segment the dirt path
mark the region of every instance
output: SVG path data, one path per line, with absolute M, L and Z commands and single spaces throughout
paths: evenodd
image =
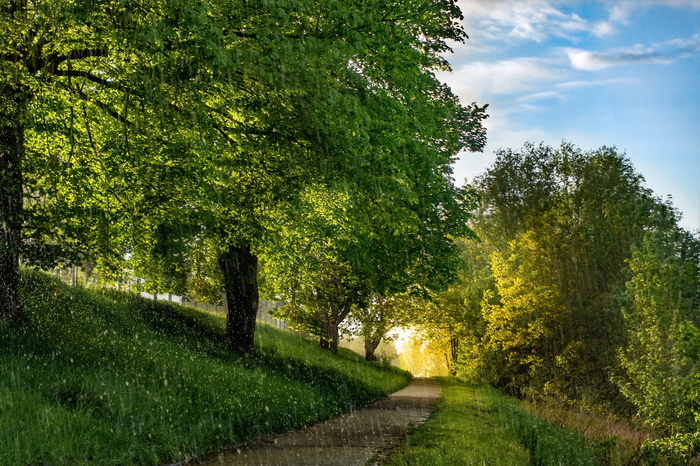
M 238 465 L 364 465 L 379 452 L 396 443 L 404 436 L 411 425 L 415 426 L 425 421 L 435 408 L 435 404 L 441 390 L 440 383 L 433 379 L 414 379 L 407 387 L 378 402 L 371 404 L 351 413 L 296 431 L 292 431 L 239 446 L 236 451 L 221 454 L 199 464 L 207 466 Z

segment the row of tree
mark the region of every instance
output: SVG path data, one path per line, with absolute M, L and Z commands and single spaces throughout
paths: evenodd
M 97 265 L 103 277 L 141 277 L 146 291 L 175 292 L 216 299 L 224 290 L 228 307 L 227 332 L 231 347 L 252 352 L 261 266 L 264 292 L 290 303 L 282 312 L 317 335 L 328 349 L 336 348 L 341 322 L 359 323 L 370 353 L 389 328 L 402 320 L 420 324 L 448 340 L 455 373 L 482 378 L 519 395 L 546 395 L 579 402 L 607 403 L 620 409 L 634 409 L 649 421 L 671 431 L 696 429 L 700 411 L 698 267 L 698 238 L 682 229 L 672 205 L 653 196 L 626 158 L 611 147 L 585 153 L 567 143 L 558 149 L 529 145 L 519 152 L 501 150 L 494 165 L 470 187 L 454 187 L 450 165 L 461 151 L 483 149 L 485 107 L 463 106 L 434 73 L 447 68 L 448 41 L 464 41 L 460 11 L 452 0 L 280 0 L 8 0 L 0 2 L 0 315 L 4 321 L 25 321 L 18 292 L 19 262 L 47 267 L 70 262 Z M 473 238 L 474 231 L 481 240 L 460 243 L 468 265 L 460 284 L 452 284 L 461 266 L 454 238 Z M 472 222 L 468 223 L 479 193 L 482 201 Z
M 452 184 L 451 165 L 459 151 L 483 149 L 485 107 L 463 106 L 434 73 L 447 68 L 448 41 L 464 41 L 460 10 L 452 0 L 357 0 L 101 0 L 85 2 L 58 0 L 11 0 L 0 2 L 0 314 L 4 320 L 26 320 L 18 296 L 19 262 L 49 267 L 64 262 L 96 264 L 103 277 L 141 277 L 147 290 L 214 297 L 224 289 L 228 306 L 227 333 L 231 347 L 252 352 L 259 293 L 258 268 L 262 260 L 268 289 L 302 309 L 326 312 L 324 339 L 332 350 L 339 321 L 349 312 L 417 285 L 439 290 L 456 272 L 456 246 L 451 238 L 468 235 L 467 219 L 473 204 L 472 191 Z
M 462 376 L 487 381 L 518 396 L 549 397 L 578 404 L 607 406 L 626 413 L 635 413 L 650 424 L 668 432 L 696 432 L 700 424 L 700 239 L 679 226 L 679 215 L 668 202 L 654 196 L 626 157 L 615 149 L 604 147 L 587 153 L 565 142 L 560 148 L 527 145 L 520 151 L 500 150 L 494 164 L 473 183 L 483 199 L 472 224 L 481 241 L 464 241 L 462 251 L 469 264 L 460 283 L 436 297 L 437 309 L 423 325 L 451 338 L 453 345 L 452 371 Z

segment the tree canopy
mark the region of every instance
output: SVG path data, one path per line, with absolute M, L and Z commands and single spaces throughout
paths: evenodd
M 678 214 L 669 202 L 655 197 L 626 156 L 613 147 L 584 151 L 566 142 L 557 148 L 527 144 L 520 151 L 501 150 L 494 163 L 473 183 L 483 202 L 471 223 L 481 242 L 465 242 L 463 253 L 470 267 L 462 274 L 462 282 L 441 299 L 453 304 L 434 314 L 436 322 L 427 322 L 429 328 L 449 328 L 453 340 L 459 342 L 453 367 L 460 376 L 486 380 L 519 396 L 552 397 L 582 406 L 606 406 L 621 413 L 634 414 L 666 433 L 697 431 L 698 322 L 700 323 L 698 237 L 680 228 Z
M 461 150 L 480 150 L 484 143 L 485 107 L 461 105 L 451 91 L 436 79 L 434 71 L 447 69 L 448 41 L 462 41 L 467 37 L 460 24 L 461 14 L 454 2 L 426 0 L 367 2 L 324 0 L 307 1 L 141 0 L 81 3 L 46 0 L 11 0 L 0 5 L 3 34 L 0 46 L 0 82 L 3 98 L 0 183 L 3 187 L 1 273 L 6 277 L 0 294 L 3 316 L 22 316 L 16 292 L 17 263 L 26 243 L 45 253 L 48 245 L 67 254 L 51 256 L 53 260 L 92 256 L 104 270 L 121 271 L 128 269 L 146 279 L 151 289 L 183 290 L 195 269 L 201 269 L 203 250 L 214 255 L 228 300 L 230 345 L 244 351 L 251 351 L 257 300 L 257 255 L 275 228 L 275 215 L 282 211 L 297 212 L 300 197 L 308 185 L 334 191 L 351 185 L 355 195 L 378 206 L 405 226 L 439 237 L 447 232 L 436 225 L 452 222 L 451 234 L 463 218 L 458 191 L 449 189 L 450 165 Z

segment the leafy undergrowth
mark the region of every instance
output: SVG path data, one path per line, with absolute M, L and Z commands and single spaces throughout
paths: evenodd
M 31 321 L 25 328 L 5 327 L 0 329 L 0 452 L 0 464 L 161 464 L 218 450 L 256 435 L 298 427 L 351 409 L 355 405 L 373 401 L 408 384 L 410 374 L 364 361 L 360 356 L 342 349 L 338 357 L 318 348 L 315 343 L 263 325 L 258 326 L 255 357 L 234 354 L 227 349 L 222 318 L 191 309 L 147 300 L 123 292 L 74 289 L 43 273 L 25 270 L 21 279 L 23 303 Z
M 596 446 L 579 435 L 539 419 L 524 410 L 519 402 L 486 385 L 480 384 L 464 384 L 450 378 L 444 378 L 442 394 L 433 417 L 411 434 L 404 445 L 400 446 L 386 462 L 390 465 L 505 465 L 509 466 L 524 465 L 584 465 L 597 464 L 601 461 L 597 456 Z

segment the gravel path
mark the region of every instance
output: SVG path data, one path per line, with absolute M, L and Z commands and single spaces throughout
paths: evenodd
M 377 462 L 383 451 L 400 441 L 411 426 L 419 425 L 427 419 L 435 408 L 435 404 L 441 390 L 440 383 L 433 379 L 414 379 L 407 387 L 384 399 L 347 414 L 300 430 L 288 432 L 240 446 L 234 451 L 221 454 L 199 464 L 206 466 L 239 465 L 343 465 L 364 465 L 369 461 Z

